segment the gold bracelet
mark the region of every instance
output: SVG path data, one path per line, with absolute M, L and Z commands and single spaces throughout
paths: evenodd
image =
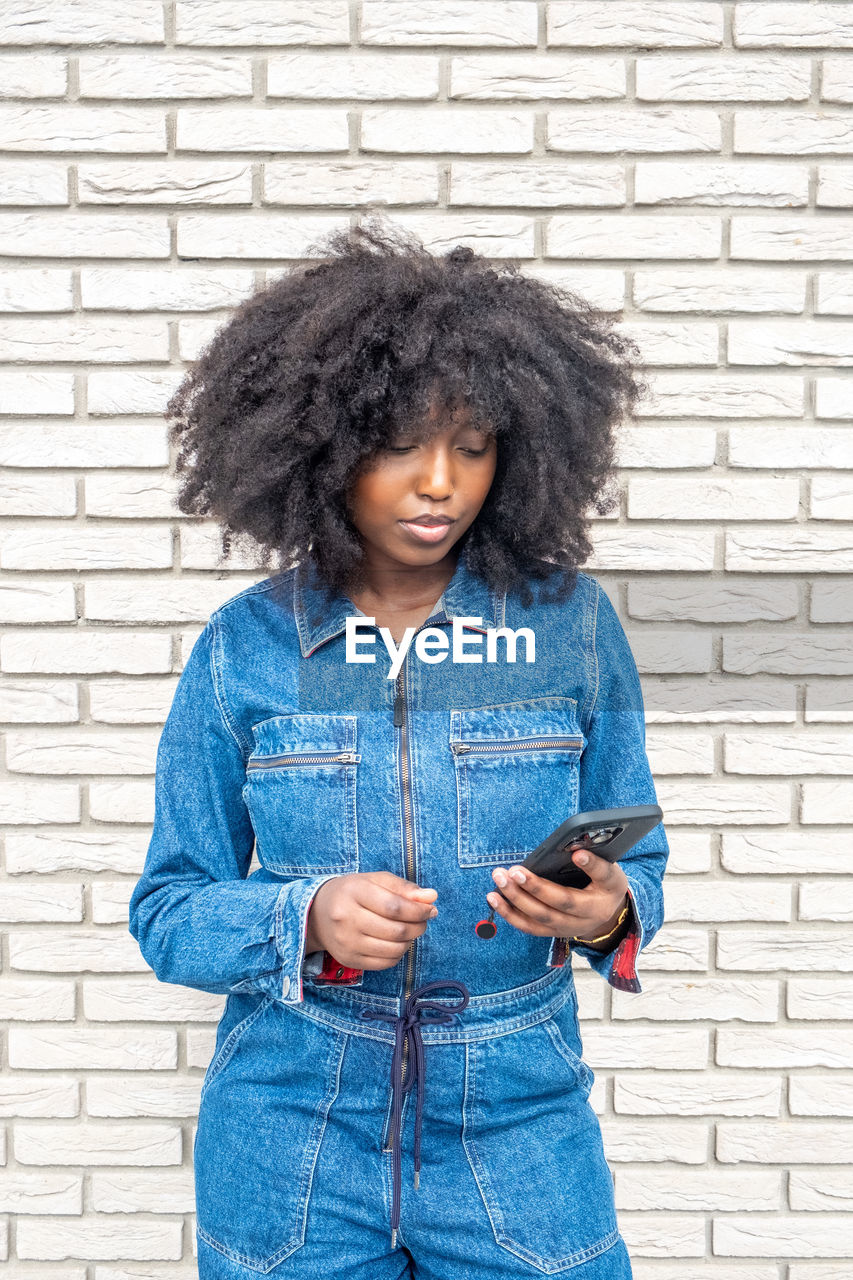
M 612 929 L 606 933 L 598 937 L 591 939 L 587 939 L 575 936 L 569 939 L 570 942 L 585 945 L 596 945 L 607 941 L 615 935 L 623 924 L 631 909 L 631 904 L 630 899 L 626 903 L 618 918 L 616 923 Z

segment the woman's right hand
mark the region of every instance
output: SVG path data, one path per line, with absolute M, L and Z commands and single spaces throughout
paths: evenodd
M 385 871 L 342 875 L 326 881 L 314 895 L 308 917 L 306 954 L 319 950 L 328 951 L 342 966 L 365 970 L 379 970 L 392 967 L 400 961 L 413 940 L 424 933 L 429 920 L 438 914 L 434 903 L 438 891 L 424 887 Z

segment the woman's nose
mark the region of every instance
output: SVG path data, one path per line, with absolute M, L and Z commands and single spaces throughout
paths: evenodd
M 452 457 L 450 451 L 445 448 L 424 451 L 422 465 L 418 479 L 420 493 L 429 493 L 434 497 L 446 496 L 453 490 Z

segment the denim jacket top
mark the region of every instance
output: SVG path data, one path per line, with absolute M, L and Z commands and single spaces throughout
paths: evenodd
M 578 811 L 657 802 L 646 752 L 643 698 L 635 662 L 616 612 L 595 577 L 579 572 L 574 593 L 562 604 L 542 600 L 542 584 L 531 580 L 534 603 L 525 609 L 516 595 L 496 592 L 470 571 L 464 549 L 428 626 L 434 643 L 419 656 L 413 642 L 396 679 L 388 679 L 391 659 L 377 628 L 369 626 L 344 594 L 329 602 L 307 561 L 246 589 L 215 610 L 195 643 L 179 681 L 157 751 L 154 824 L 144 869 L 130 899 L 129 928 L 159 979 L 219 994 L 258 993 L 295 1005 L 321 980 L 305 961 L 306 920 L 312 897 L 327 879 L 347 873 L 387 870 L 437 890 L 438 915 L 398 965 L 349 978 L 367 993 L 396 997 L 436 978 L 456 978 L 474 995 L 500 993 L 533 981 L 567 958 L 565 941 L 526 934 L 496 916 L 497 935 L 480 939 L 473 928 L 487 913 L 492 868 L 518 862 L 563 820 Z M 649 942 L 663 922 L 662 879 L 669 849 L 660 823 L 621 859 L 634 908 L 637 951 Z M 521 638 L 513 663 L 501 638 L 488 662 L 487 632 L 498 627 L 534 632 L 535 661 Z M 346 662 L 346 617 L 358 617 L 361 655 L 375 654 L 375 662 Z M 440 649 L 436 635 L 451 637 L 453 619 L 464 619 L 464 661 Z M 576 946 L 594 968 L 613 982 L 614 955 Z M 249 875 L 255 845 L 260 866 Z

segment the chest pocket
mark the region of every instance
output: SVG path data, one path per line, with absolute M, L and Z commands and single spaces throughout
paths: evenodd
M 461 866 L 494 865 L 522 859 L 565 819 L 578 811 L 579 763 L 585 740 L 578 724 L 576 699 L 552 696 L 465 710 L 452 710 L 450 745 L 454 757 L 458 808 L 458 859 Z
M 256 746 L 247 762 L 243 795 L 255 832 L 259 862 L 268 870 L 284 875 L 344 874 L 358 870 L 358 844 L 356 818 L 356 776 L 361 757 L 356 750 L 356 716 L 297 713 L 270 718 L 252 727 Z

